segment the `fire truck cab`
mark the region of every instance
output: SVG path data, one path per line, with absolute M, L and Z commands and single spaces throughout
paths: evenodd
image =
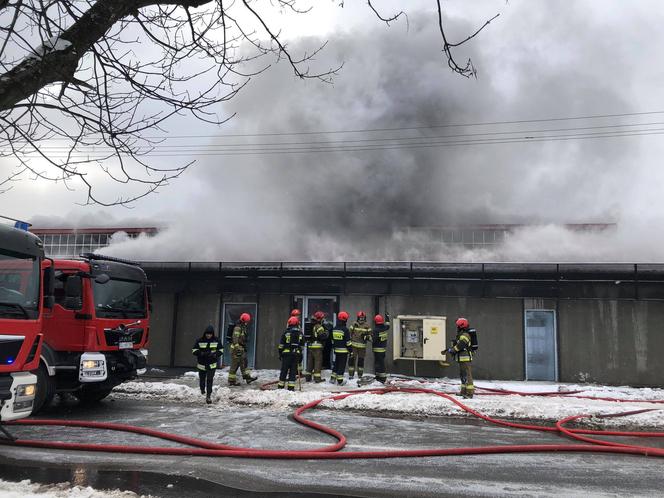
M 42 325 L 44 308 L 52 305 L 52 297 L 49 293 L 49 283 L 52 271 L 42 272 L 40 269 L 44 259 L 44 252 L 41 240 L 27 231 L 27 224 L 16 220 L 10 220 L 16 222 L 15 226 L 0 224 L 0 422 L 8 421 L 28 416 L 32 413 L 36 392 L 37 378 L 30 371 L 38 367 L 42 344 Z
M 135 377 L 146 368 L 150 313 L 150 291 L 145 273 L 136 263 L 96 254 L 84 254 L 78 259 L 46 261 L 43 266 L 45 271 L 52 267 L 54 271 L 54 306 L 44 319 L 44 344 L 40 363 L 37 370 L 38 384 L 35 412 L 49 404 L 55 394 L 68 392 L 84 402 L 98 401 L 107 396 L 116 385 Z

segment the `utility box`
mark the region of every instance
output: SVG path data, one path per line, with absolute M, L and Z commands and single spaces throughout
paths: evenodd
M 393 359 L 426 360 L 440 361 L 445 358 L 441 352 L 446 351 L 446 317 L 440 316 L 399 315 L 394 319 L 393 332 Z

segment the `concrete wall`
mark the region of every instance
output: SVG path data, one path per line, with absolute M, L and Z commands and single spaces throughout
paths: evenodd
M 456 336 L 455 319 L 460 316 L 468 318 L 472 327 L 477 329 L 480 348 L 473 365 L 475 377 L 485 379 L 510 379 L 519 380 L 524 378 L 523 300 L 511 299 L 445 298 L 421 296 L 388 296 L 380 298 L 380 311 L 388 310 L 393 317 L 402 314 L 438 315 L 447 317 L 447 326 L 446 333 L 448 342 Z M 436 362 L 426 361 L 418 361 L 415 366 L 411 360 L 393 360 L 393 341 L 391 336 L 388 348 L 388 371 L 410 375 L 439 376 L 458 376 L 458 370 L 455 363 L 445 369 Z
M 175 365 L 180 367 L 189 366 L 195 367 L 196 363 L 195 358 L 191 352 L 194 341 L 201 336 L 207 325 L 211 324 L 215 327 L 215 331 L 219 333 L 220 301 L 221 296 L 217 293 L 209 293 L 189 292 L 181 294 L 178 298 L 178 305 L 176 329 L 175 354 Z
M 560 302 L 558 308 L 560 367 L 560 380 L 568 382 L 596 382 L 620 385 L 664 386 L 664 336 L 663 332 L 664 316 L 664 303 L 657 301 L 628 301 L 570 300 Z
M 278 358 L 278 345 L 282 334 L 285 328 L 291 309 L 291 301 L 290 296 L 284 295 L 261 295 L 259 300 L 258 315 L 258 326 L 256 356 L 256 364 L 257 368 L 267 368 L 276 369 L 280 368 L 280 362 Z
M 276 282 L 250 281 L 241 278 L 222 281 L 203 271 L 186 277 L 167 273 L 149 275 L 156 284 L 150 336 L 150 365 L 170 365 L 173 319 L 176 314 L 174 366 L 195 366 L 190 346 L 208 324 L 213 324 L 220 334 L 221 302 L 254 302 L 258 303 L 256 368 L 279 368 L 276 347 L 290 310 L 294 294 L 316 295 L 327 294 L 340 296 L 339 308 L 350 312 L 352 320 L 361 308 L 371 317 L 375 312 L 376 299 L 380 313 L 387 309 L 393 316 L 400 314 L 446 315 L 448 340 L 455 336 L 454 318 L 464 315 L 479 332 L 480 351 L 473 366 L 477 379 L 524 379 L 524 309 L 552 309 L 557 311 L 559 380 L 566 382 L 586 381 L 613 384 L 660 386 L 664 384 L 664 371 L 661 367 L 664 356 L 664 301 L 605 298 L 588 299 L 544 298 L 507 298 L 472 296 L 445 297 L 425 294 L 438 290 L 433 280 L 385 282 L 385 293 L 379 296 L 371 292 L 364 280 L 330 281 L 302 280 L 295 291 L 290 280 L 277 282 L 290 290 L 274 292 Z M 387 356 L 388 372 L 431 376 L 458 376 L 457 365 L 444 369 L 435 362 L 418 361 L 414 368 L 412 360 L 392 361 L 393 341 L 391 337 Z M 365 367 L 368 372 L 373 372 L 373 355 L 368 352 Z M 662 287 L 664 283 L 652 282 L 652 286 Z M 460 283 L 455 292 L 464 290 Z
M 148 361 L 150 365 L 169 365 L 171 357 L 171 344 L 173 328 L 173 315 L 175 299 L 175 294 L 171 293 L 153 293 L 153 312 L 151 316 L 150 330 L 149 353 Z

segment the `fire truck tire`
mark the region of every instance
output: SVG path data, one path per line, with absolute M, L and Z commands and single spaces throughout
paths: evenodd
M 37 377 L 37 390 L 33 407 L 33 414 L 38 412 L 43 408 L 48 407 L 51 403 L 55 394 L 55 384 L 54 379 L 50 377 L 44 364 L 40 363 L 39 369 L 33 372 Z
M 109 395 L 112 389 L 98 389 L 82 388 L 77 391 L 73 393 L 76 398 L 78 398 L 81 403 L 94 403 L 100 401 Z

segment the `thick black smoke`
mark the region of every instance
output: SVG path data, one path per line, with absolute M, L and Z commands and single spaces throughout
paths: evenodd
M 172 214 L 172 224 L 154 239 L 124 243 L 109 249 L 112 253 L 153 260 L 327 260 L 331 259 L 586 260 L 658 258 L 658 252 L 641 252 L 628 226 L 633 216 L 625 199 L 625 187 L 634 177 L 633 163 L 640 139 L 555 141 L 530 144 L 464 145 L 435 148 L 403 148 L 386 151 L 207 157 L 190 171 L 198 188 L 188 210 Z M 334 84 L 296 80 L 287 64 L 280 63 L 255 79 L 226 109 L 238 113 L 227 133 L 250 133 L 419 127 L 415 130 L 366 134 L 300 135 L 292 137 L 259 137 L 256 141 L 350 140 L 381 137 L 428 137 L 453 134 L 522 130 L 525 136 L 537 129 L 605 124 L 595 121 L 444 128 L 450 124 L 610 113 L 632 108 L 621 91 L 631 76 L 612 67 L 617 39 L 604 37 L 606 28 L 574 8 L 564 11 L 548 3 L 501 20 L 457 53 L 460 58 L 471 56 L 479 71 L 478 79 L 465 80 L 449 71 L 440 51 L 439 33 L 431 16 L 411 16 L 407 35 L 380 26 L 331 38 L 315 66 L 324 69 L 345 63 Z M 518 232 L 504 247 L 488 252 L 465 252 L 398 235 L 403 227 L 521 222 L 546 227 Z M 553 225 L 580 222 L 619 222 L 620 229 L 604 235 L 570 233 Z M 292 45 L 291 50 L 318 45 L 321 41 L 308 39 Z M 211 144 L 229 144 L 248 139 L 217 137 Z M 470 32 L 472 26 L 457 22 L 455 32 Z M 617 78 L 605 78 L 614 69 Z

